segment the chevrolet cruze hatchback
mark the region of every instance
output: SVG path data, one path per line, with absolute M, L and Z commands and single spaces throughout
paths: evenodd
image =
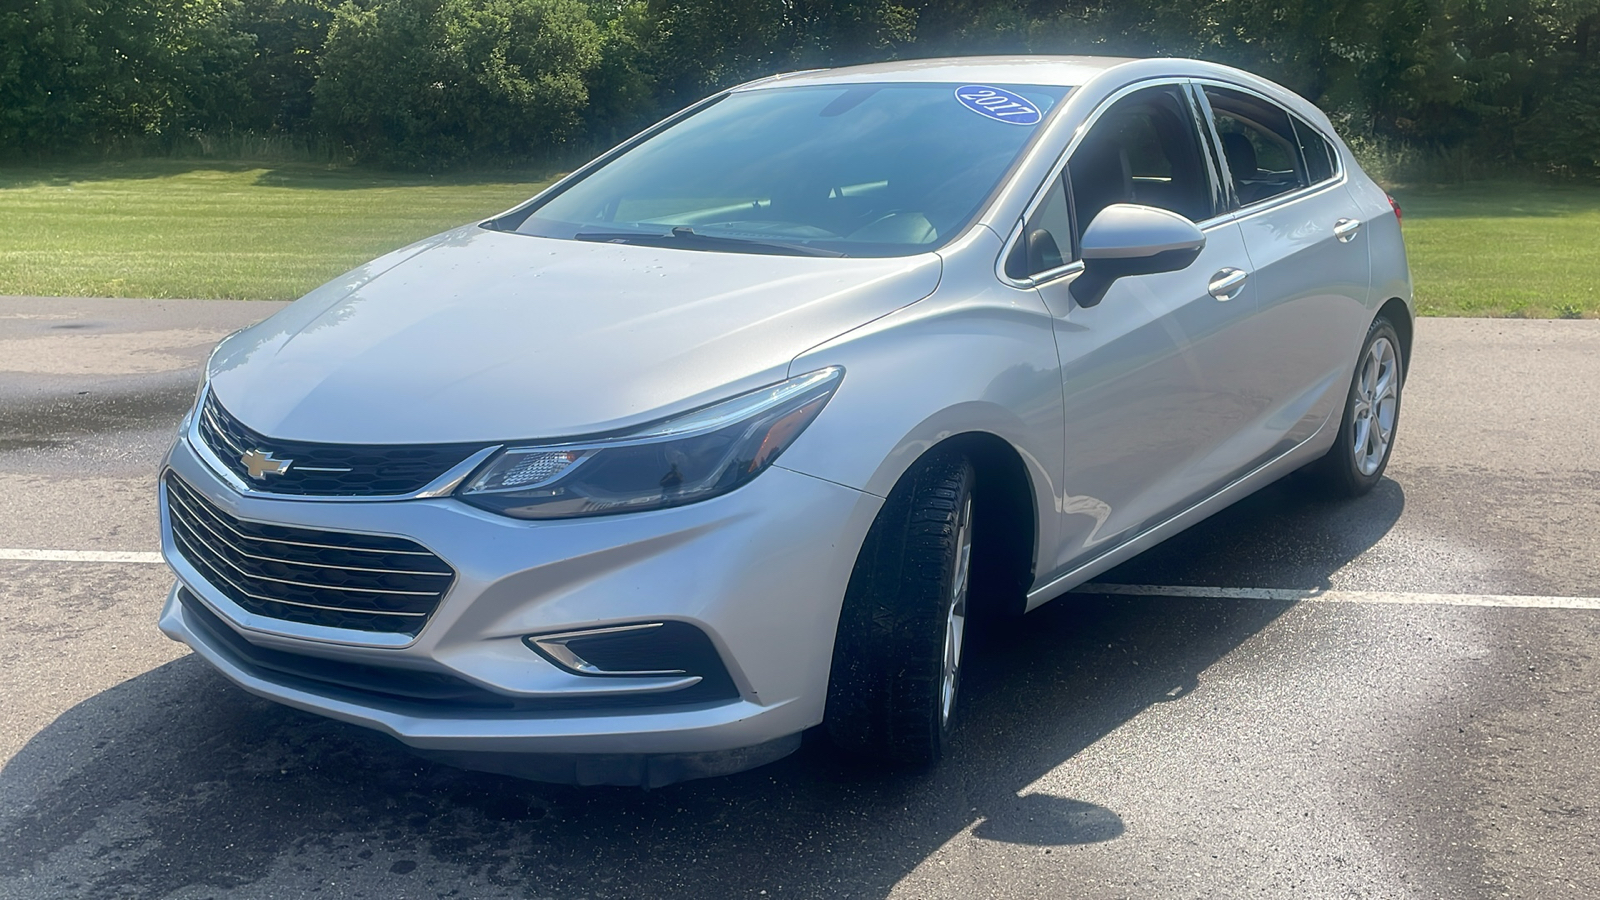
M 658 124 L 503 215 L 433 237 L 366 264 L 221 344 L 159 479 L 164 554 L 178 576 L 160 625 L 244 688 L 275 701 L 384 731 L 421 752 L 469 766 L 551 780 L 651 785 L 756 766 L 790 752 L 818 724 L 846 751 L 918 764 L 940 757 L 955 721 L 969 620 L 1024 613 L 1287 473 L 1307 469 L 1306 485 L 1354 496 L 1374 486 L 1389 460 L 1412 329 L 1411 289 L 1396 209 L 1312 105 L 1267 80 L 1196 61 L 1033 57 L 926 60 L 777 76 L 724 91 Z

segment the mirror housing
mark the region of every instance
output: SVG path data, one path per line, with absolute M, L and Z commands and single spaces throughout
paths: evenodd
M 1117 278 L 1183 270 L 1193 263 L 1205 246 L 1206 237 L 1195 224 L 1181 215 L 1164 209 L 1127 203 L 1108 205 L 1096 215 L 1082 234 L 1080 252 L 1085 271 L 1071 284 L 1071 294 L 1076 304 L 1085 307 L 1097 306 Z

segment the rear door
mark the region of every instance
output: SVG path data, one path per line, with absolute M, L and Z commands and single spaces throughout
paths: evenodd
M 1249 391 L 1262 400 L 1242 441 L 1241 451 L 1266 460 L 1311 436 L 1341 405 L 1367 320 L 1370 270 L 1365 222 L 1347 187 L 1331 144 L 1316 128 L 1273 101 L 1239 87 L 1207 83 L 1198 86 L 1211 119 L 1246 248 L 1254 270 L 1253 280 L 1261 313 L 1249 326 Z
M 1217 464 L 1217 448 L 1230 442 L 1241 423 L 1239 357 L 1248 351 L 1242 327 L 1255 312 L 1247 256 L 1238 224 L 1217 216 L 1226 213 L 1217 170 L 1204 134 L 1204 122 L 1185 84 L 1166 84 L 1130 92 L 1105 108 L 1026 218 L 1007 263 L 1007 274 L 1034 284 L 1054 316 L 1066 417 L 1061 546 L 1054 569 L 1060 573 L 1113 547 L 1205 495 L 1236 474 L 1232 463 Z M 1182 271 L 1122 278 L 1091 308 L 1078 307 L 1069 289 L 1083 269 L 1076 256 L 1077 237 L 1100 210 L 1113 203 L 1136 203 L 1168 209 L 1200 223 L 1208 241 L 1198 260 Z

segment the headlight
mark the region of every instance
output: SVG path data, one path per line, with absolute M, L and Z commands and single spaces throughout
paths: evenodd
M 831 366 L 622 435 L 593 441 L 509 447 L 495 455 L 456 494 L 462 501 L 492 512 L 523 519 L 547 519 L 611 514 L 679 506 L 726 493 L 750 481 L 771 465 L 823 409 L 842 379 L 843 369 Z

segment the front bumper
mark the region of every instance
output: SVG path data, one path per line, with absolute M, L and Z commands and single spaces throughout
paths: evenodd
M 162 486 L 163 553 L 179 579 L 160 618 L 161 627 L 248 691 L 294 707 L 382 731 L 421 751 L 467 765 L 555 780 L 653 783 L 761 764 L 793 748 L 796 734 L 822 721 L 837 616 L 857 550 L 882 501 L 873 496 L 776 466 L 731 494 L 680 508 L 610 517 L 529 523 L 491 515 L 447 498 L 382 502 L 333 502 L 240 495 L 179 439 L 166 466 L 212 503 L 240 520 L 323 530 L 406 537 L 423 544 L 454 567 L 459 576 L 416 638 L 297 624 L 251 614 L 208 583 L 175 547 Z M 529 650 L 521 638 L 531 634 L 664 619 L 688 622 L 708 634 L 737 689 L 737 698 L 711 703 L 671 704 L 671 679 L 599 677 L 570 673 Z M 298 678 L 261 664 L 250 648 L 377 670 L 445 676 L 507 701 L 504 707 L 402 698 Z

